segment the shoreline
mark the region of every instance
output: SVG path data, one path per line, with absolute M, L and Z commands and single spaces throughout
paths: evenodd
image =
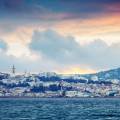
M 11 97 L 12 96 L 8 97 L 0 97 L 0 99 L 8 99 L 6 98 L 14 99 L 99 99 L 110 98 L 111 99 L 120 98 L 120 96 L 116 97 L 21 97 L 17 96 Z

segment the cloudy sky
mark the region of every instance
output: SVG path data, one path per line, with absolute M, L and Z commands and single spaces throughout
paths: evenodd
M 22 72 L 26 71 L 31 72 L 41 72 L 48 71 L 60 73 L 90 73 L 102 70 L 111 69 L 111 68 L 120 67 L 120 0 L 0 0 L 0 71 L 8 72 L 13 64 L 16 66 L 17 72 Z

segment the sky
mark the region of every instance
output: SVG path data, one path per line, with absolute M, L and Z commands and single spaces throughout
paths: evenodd
M 79 73 L 81 74 L 98 72 L 98 71 L 110 69 L 120 67 L 120 18 L 120 0 L 0 0 L 0 72 L 10 72 L 12 64 L 14 64 L 18 73 L 23 73 L 24 71 L 31 72 L 54 72 L 68 74 L 72 74 Z

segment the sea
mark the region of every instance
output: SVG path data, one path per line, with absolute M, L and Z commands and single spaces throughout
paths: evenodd
M 0 120 L 120 120 L 120 99 L 118 98 L 0 98 Z

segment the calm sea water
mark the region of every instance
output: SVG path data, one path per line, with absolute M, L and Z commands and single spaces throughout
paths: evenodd
M 112 99 L 113 98 L 106 98 L 108 99 L 103 98 L 99 99 L 98 98 L 86 99 L 88 98 L 74 99 L 57 98 L 47 99 L 14 99 L 16 98 L 12 99 L 8 98 L 6 99 L 0 99 L 0 120 L 120 120 L 120 99 L 116 98 Z

